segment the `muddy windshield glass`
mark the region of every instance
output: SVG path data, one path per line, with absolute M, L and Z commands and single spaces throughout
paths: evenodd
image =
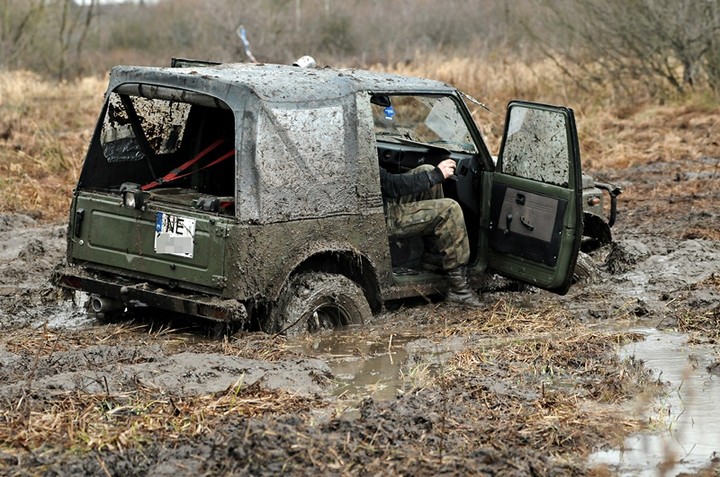
M 379 140 L 390 140 L 396 138 L 440 146 L 451 151 L 474 153 L 478 152 L 467 125 L 455 101 L 450 96 L 416 95 L 376 95 L 371 96 L 375 132 Z
M 502 171 L 507 174 L 562 186 L 567 186 L 569 179 L 570 154 L 566 120 L 564 115 L 557 112 L 518 106 L 513 106 L 510 113 L 505 142 L 502 154 Z

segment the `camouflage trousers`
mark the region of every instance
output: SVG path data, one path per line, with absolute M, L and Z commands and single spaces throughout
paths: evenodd
M 462 210 L 459 204 L 451 199 L 444 198 L 442 191 L 442 186 L 438 184 L 428 191 L 418 194 L 388 200 L 386 207 L 386 221 L 389 238 L 405 238 L 413 236 L 423 236 L 430 243 L 433 250 L 425 251 L 438 257 L 443 270 L 450 270 L 467 264 L 470 254 L 468 238 Z M 434 168 L 433 166 L 424 165 L 407 172 L 412 173 Z

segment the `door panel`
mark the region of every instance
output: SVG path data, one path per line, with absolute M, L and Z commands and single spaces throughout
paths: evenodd
M 497 227 L 492 231 L 493 243 L 497 251 L 508 253 L 515 251 L 520 257 L 550 266 L 556 265 L 561 242 L 561 236 L 564 225 L 563 220 L 568 203 L 567 199 L 542 195 L 511 187 L 506 184 L 496 183 L 493 187 L 493 201 L 501 204 L 500 208 L 495 208 L 494 212 L 498 214 L 492 218 L 493 223 L 497 223 Z
M 581 204 L 580 156 L 573 113 L 570 109 L 530 103 L 514 102 L 509 105 L 505 134 L 496 172 L 492 176 L 492 188 L 490 200 L 490 223 L 488 255 L 489 266 L 500 274 L 559 293 L 565 293 L 569 286 L 582 235 Z

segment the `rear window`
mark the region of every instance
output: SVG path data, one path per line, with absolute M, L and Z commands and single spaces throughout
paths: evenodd
M 107 112 L 104 118 L 100 141 L 106 159 L 110 162 L 122 162 L 143 160 L 144 155 L 137 136 L 143 137 L 154 154 L 167 154 L 174 153 L 181 147 L 191 104 L 158 99 L 153 99 L 135 96 L 122 96 L 117 93 L 112 93 L 109 99 Z M 138 119 L 135 123 L 129 119 L 134 112 Z M 138 127 L 140 131 L 136 134 Z
M 83 169 L 80 182 L 81 187 L 103 190 L 118 191 L 129 186 L 148 192 L 152 200 L 164 201 L 210 211 L 230 214 L 234 212 L 236 170 L 235 161 L 235 117 L 229 107 L 214 97 L 172 88 L 137 84 L 125 84 L 110 93 L 100 123 L 100 127 Z

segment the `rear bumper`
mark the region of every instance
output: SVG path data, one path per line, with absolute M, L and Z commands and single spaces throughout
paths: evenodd
M 57 268 L 53 274 L 52 280 L 55 285 L 65 288 L 81 291 L 116 300 L 128 307 L 146 306 L 223 322 L 246 322 L 248 318 L 246 306 L 238 301 L 188 292 L 166 289 L 146 282 L 140 283 L 133 281 L 103 274 L 90 272 L 80 267 L 66 265 Z

